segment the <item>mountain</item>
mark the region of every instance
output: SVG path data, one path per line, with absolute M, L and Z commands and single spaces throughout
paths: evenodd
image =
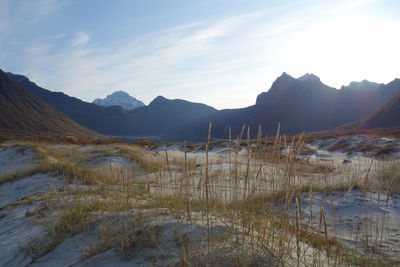
M 146 106 L 143 102 L 138 100 L 127 93 L 123 91 L 117 91 L 107 96 L 103 99 L 97 98 L 91 103 L 96 104 L 104 107 L 115 106 L 121 106 L 125 109 L 127 110 L 131 110 L 139 107 Z
M 371 114 L 361 121 L 361 126 L 366 129 L 381 128 L 389 128 L 393 127 L 400 126 L 400 94 L 399 94 L 393 98 L 388 102 L 376 111 Z
M 9 73 L 11 77 L 23 85 L 35 95 L 50 105 L 63 113 L 78 123 L 88 128 L 100 133 L 110 135 L 129 135 L 136 130 L 136 125 L 134 117 L 133 119 L 121 106 L 104 107 L 82 101 L 76 98 L 72 97 L 60 92 L 53 92 L 43 88 L 30 81 L 27 77 L 20 75 Z
M 96 134 L 73 121 L 66 116 L 35 96 L 25 88 L 0 69 L 0 130 L 1 136 L 37 136 L 41 135 L 43 137 L 51 135 L 60 137 L 73 136 L 79 138 L 87 138 L 94 137 Z
M 355 131 L 368 130 L 380 128 L 391 128 L 400 126 L 400 93 L 399 93 L 387 102 L 381 107 L 374 111 L 364 118 L 355 122 L 347 124 L 337 128 L 338 131 L 345 131 L 343 132 L 351 131 Z M 400 84 L 400 79 L 393 82 Z
M 179 99 L 170 100 L 162 96 L 158 96 L 147 106 L 142 107 L 129 111 L 130 114 L 138 120 L 139 126 L 142 130 L 140 132 L 141 135 L 164 135 L 174 131 L 178 128 L 190 122 L 211 114 L 215 113 L 217 110 L 212 107 L 199 103 L 195 103 Z
M 348 86 L 343 86 L 342 85 L 341 90 L 354 90 L 371 91 L 375 91 L 381 86 L 385 84 L 379 84 L 374 82 L 370 82 L 365 79 L 364 80 L 360 82 L 356 82 L 352 81 Z
M 88 128 L 107 135 L 124 136 L 147 136 L 154 135 L 159 136 L 167 133 L 184 124 L 188 123 L 201 117 L 216 112 L 214 108 L 205 105 L 182 100 L 169 100 L 160 96 L 153 100 L 148 106 L 144 106 L 131 110 L 126 110 L 120 106 L 103 107 L 95 104 L 85 102 L 60 92 L 54 92 L 44 89 L 32 82 L 25 76 L 13 74 L 8 74 L 22 84 L 38 97 L 80 124 Z
M 148 106 L 144 106 L 131 110 L 126 110 L 120 106 L 104 107 L 82 101 L 64 94 L 50 91 L 42 88 L 33 83 L 23 76 L 13 74 L 13 77 L 23 84 L 34 94 L 83 126 L 104 134 L 124 136 L 160 137 L 177 140 L 204 140 L 206 136 L 209 122 L 213 122 L 212 136 L 218 138 L 226 138 L 230 126 L 234 137 L 240 132 L 243 124 L 250 125 L 252 136 L 256 136 L 257 129 L 260 124 L 265 134 L 274 135 L 280 122 L 282 134 L 292 135 L 304 132 L 311 132 L 327 130 L 361 119 L 379 107 L 400 92 L 400 79 L 387 84 L 378 84 L 364 81 L 337 89 L 323 84 L 319 77 L 313 74 L 307 74 L 297 79 L 284 72 L 280 77 L 275 80 L 269 91 L 261 93 L 257 97 L 255 105 L 239 109 L 228 109 L 218 111 L 207 105 L 177 99 L 171 100 L 160 96 L 154 99 Z
M 296 79 L 300 81 L 313 80 L 319 81 L 320 79 L 319 77 L 311 73 L 306 73 L 306 74 Z
M 207 129 L 209 121 L 213 122 L 212 136 L 218 138 L 226 138 L 228 134 L 228 127 L 232 128 L 233 137 L 237 135 L 244 124 L 248 125 L 252 130 L 252 136 L 255 137 L 259 125 L 261 125 L 264 132 L 269 135 L 274 135 L 280 122 L 282 134 L 292 135 L 304 132 L 311 132 L 331 129 L 362 118 L 382 105 L 400 91 L 400 85 L 396 80 L 386 85 L 382 84 L 378 85 L 374 84 L 375 90 L 365 90 L 360 87 L 361 91 L 345 87 L 339 90 L 325 85 L 315 74 L 307 74 L 297 79 L 285 73 L 275 80 L 269 91 L 261 93 L 257 97 L 255 105 L 239 109 L 222 110 L 192 122 L 175 131 L 172 135 L 176 137 L 181 136 L 187 139 L 203 140 L 207 134 Z M 360 83 L 372 87 L 370 83 L 365 81 Z

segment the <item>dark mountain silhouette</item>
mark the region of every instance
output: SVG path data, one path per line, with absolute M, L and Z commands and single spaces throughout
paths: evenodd
M 112 135 L 128 135 L 136 130 L 136 120 L 129 115 L 126 110 L 119 106 L 105 107 L 100 106 L 82 101 L 76 98 L 72 97 L 60 92 L 53 92 L 43 88 L 30 81 L 27 77 L 20 75 L 8 74 L 14 79 L 25 86 L 27 88 L 35 95 L 41 99 L 66 115 L 78 123 L 88 128 L 103 134 Z
M 371 91 L 375 91 L 381 86 L 385 84 L 379 84 L 374 82 L 370 82 L 370 81 L 364 79 L 364 80 L 360 82 L 356 82 L 352 81 L 348 86 L 342 86 L 341 89 L 344 90 L 356 90 Z
M 164 135 L 190 122 L 210 114 L 213 114 L 217 110 L 204 104 L 196 103 L 191 102 L 179 99 L 170 100 L 158 95 L 148 106 L 141 107 L 128 112 L 139 121 L 139 128 L 138 133 L 142 135 Z
M 319 78 L 311 73 L 296 79 L 284 72 L 272 85 L 270 91 L 262 93 L 257 97 L 255 105 L 239 109 L 229 109 L 218 111 L 209 106 L 177 99 L 169 100 L 161 96 L 157 97 L 147 106 L 128 111 L 118 106 L 104 107 L 84 102 L 78 99 L 44 89 L 29 81 L 26 77 L 19 75 L 11 75 L 27 87 L 37 96 L 82 125 L 105 134 L 124 136 L 161 136 L 166 139 L 187 140 L 202 140 L 206 137 L 209 121 L 213 123 L 212 136 L 219 138 L 226 138 L 230 126 L 234 137 L 238 134 L 244 124 L 251 126 L 253 138 L 260 124 L 265 134 L 271 135 L 275 134 L 279 122 L 281 126 L 281 133 L 292 135 L 304 132 L 311 132 L 328 130 L 361 119 L 379 107 L 400 92 L 400 80 L 397 79 L 386 85 L 369 82 L 365 80 L 359 83 L 353 82 L 348 86 L 344 86 L 339 90 L 323 84 Z
M 400 126 L 400 93 L 399 93 L 382 106 L 364 118 L 355 122 L 347 124 L 337 128 L 337 130 L 342 131 L 352 131 L 369 130 L 379 128 L 391 128 Z M 400 82 L 400 80 L 397 81 Z
M 35 96 L 20 84 L 14 80 L 0 69 L 0 132 L 2 136 L 11 136 L 16 135 L 21 136 L 25 134 L 30 135 L 41 135 L 68 136 L 73 136 L 79 138 L 83 138 L 95 137 L 95 133 L 83 127 Z
M 8 74 L 27 87 L 32 93 L 80 124 L 86 127 L 94 130 L 100 133 L 119 136 L 137 136 L 162 135 L 173 130 L 181 125 L 216 111 L 214 108 L 202 104 L 194 103 L 182 100 L 169 100 L 160 96 L 153 100 L 150 105 L 141 107 L 128 111 L 119 106 L 104 107 L 94 104 L 85 102 L 60 92 L 54 92 L 44 89 L 32 82 L 25 76 L 13 74 Z
M 307 132 L 320 131 L 334 128 L 339 126 L 362 118 L 383 104 L 400 91 L 400 84 L 397 79 L 387 85 L 370 83 L 365 81 L 358 86 L 354 83 L 351 88 L 345 87 L 339 90 L 323 84 L 318 77 L 312 74 L 308 74 L 296 79 L 284 72 L 272 85 L 270 91 L 261 93 L 257 98 L 256 104 L 247 108 L 226 110 L 216 112 L 184 126 L 170 135 L 177 138 L 181 137 L 191 140 L 204 140 L 209 122 L 213 122 L 213 136 L 219 138 L 226 138 L 228 134 L 228 127 L 231 127 L 234 136 L 238 134 L 243 124 L 247 124 L 252 130 L 252 137 L 256 136 L 259 124 L 265 133 L 271 135 L 275 133 L 279 122 L 281 126 L 281 133 L 292 135 Z M 361 88 L 363 84 L 367 86 L 366 91 Z

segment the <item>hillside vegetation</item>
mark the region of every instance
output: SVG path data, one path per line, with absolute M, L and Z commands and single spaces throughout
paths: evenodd
M 65 137 L 68 136 L 87 139 L 95 137 L 98 134 L 80 125 L 35 96 L 21 85 L 9 77 L 7 74 L 0 70 L 0 133 L 3 138 L 7 137 L 40 136 L 40 135 L 47 136 Z

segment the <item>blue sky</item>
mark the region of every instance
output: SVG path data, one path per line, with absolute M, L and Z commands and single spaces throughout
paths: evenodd
M 318 75 L 324 83 L 337 88 L 352 81 L 365 79 L 386 83 L 400 76 L 398 64 L 400 60 L 400 1 L 393 0 L 281 1 L 255 0 L 251 1 L 233 0 L 194 1 L 188 0 L 171 1 L 163 0 L 120 0 L 116 1 L 94 0 L 0 0 L 0 69 L 27 75 L 31 80 L 48 89 L 63 92 L 89 102 L 117 90 L 123 90 L 148 104 L 157 95 L 206 103 L 219 109 L 251 106 L 260 92 L 268 90 L 275 79 L 284 71 L 296 77 L 308 72 Z

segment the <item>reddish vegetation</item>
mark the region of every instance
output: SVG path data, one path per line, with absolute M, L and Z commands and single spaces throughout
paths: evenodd
M 150 146 L 155 145 L 155 142 L 153 142 L 147 139 L 142 139 L 144 140 L 140 140 L 134 143 L 137 145 L 142 146 Z
M 348 148 L 349 144 L 344 140 L 342 140 L 337 143 L 332 145 L 328 148 L 326 149 L 329 151 L 334 151 L 343 150 L 347 148 Z
M 380 148 L 370 143 L 364 142 L 362 142 L 358 144 L 357 143 L 356 152 L 370 152 L 375 151 Z
M 393 153 L 398 152 L 398 149 L 393 145 L 389 145 L 382 147 L 378 148 L 378 149 L 374 154 L 375 157 L 383 158 L 392 154 Z
M 57 141 L 64 140 L 70 141 L 83 140 L 90 140 L 100 135 L 80 125 L 32 94 L 28 90 L 12 79 L 6 74 L 0 70 L 0 140 L 11 139 L 22 139 L 27 140 L 35 138 L 39 138 L 42 140 L 56 139 Z

